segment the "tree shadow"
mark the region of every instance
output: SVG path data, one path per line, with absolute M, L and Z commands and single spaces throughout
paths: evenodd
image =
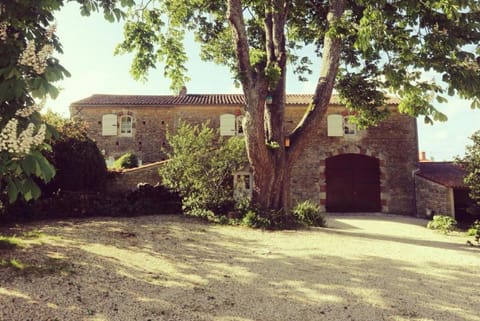
M 8 279 L 0 278 L 0 320 L 102 320 L 106 321 L 125 320 L 317 320 L 479 320 L 478 311 L 480 299 L 471 292 L 480 286 L 479 266 L 480 258 L 448 247 L 462 262 L 453 259 L 446 264 L 435 255 L 446 246 L 434 243 L 418 244 L 404 240 L 378 238 L 343 231 L 319 230 L 288 232 L 264 232 L 234 227 L 220 227 L 178 217 L 142 217 L 130 219 L 107 219 L 72 221 L 41 225 L 40 229 L 51 237 L 43 245 L 29 249 L 41 257 L 55 254 L 69 264 L 69 273 L 31 274 Z M 385 241 L 395 250 L 408 253 L 370 255 L 364 248 L 367 243 L 379 243 L 380 247 Z M 436 250 L 422 262 L 409 261 L 409 251 L 428 250 Z M 26 316 L 15 317 L 18 311 L 32 311 Z M 345 246 L 346 252 L 338 250 Z

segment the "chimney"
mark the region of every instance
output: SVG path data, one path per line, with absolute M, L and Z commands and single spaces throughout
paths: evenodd
M 424 151 L 420 151 L 419 154 L 419 161 L 422 162 L 427 161 L 426 156 L 426 152 Z
M 179 96 L 186 96 L 187 94 L 187 90 L 186 86 L 183 86 L 180 91 L 179 94 Z

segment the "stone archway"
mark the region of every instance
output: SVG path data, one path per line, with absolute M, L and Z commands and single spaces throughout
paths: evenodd
M 321 152 L 320 158 L 324 159 L 320 161 L 320 206 L 323 211 L 327 211 L 326 204 L 327 206 L 327 190 L 326 167 L 327 159 L 337 156 L 348 154 L 358 154 L 378 160 L 380 197 L 380 208 L 376 211 L 387 213 L 389 210 L 389 206 L 390 194 L 386 186 L 387 177 L 386 172 L 386 162 L 384 157 L 381 153 L 356 145 L 344 145 L 336 148 Z

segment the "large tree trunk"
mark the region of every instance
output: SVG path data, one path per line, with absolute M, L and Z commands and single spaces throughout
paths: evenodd
M 289 191 L 290 169 L 314 129 L 314 123 L 318 124 L 325 113 L 332 93 L 333 86 L 338 68 L 341 49 L 340 40 L 325 36 L 324 51 L 322 58 L 322 68 L 312 104 L 302 121 L 291 136 L 295 145 L 286 151 L 284 143 L 285 134 L 284 129 L 284 118 L 286 94 L 286 72 L 285 27 L 287 14 L 285 0 L 272 0 L 268 1 L 265 17 L 265 29 L 267 58 L 266 66 L 252 66 L 250 62 L 248 41 L 243 14 L 241 0 L 228 0 L 228 18 L 234 31 L 239 76 L 246 99 L 245 118 L 245 135 L 248 155 L 254 178 L 253 202 L 265 209 L 274 210 L 290 208 Z M 329 23 L 342 16 L 346 0 L 330 0 L 330 11 L 328 17 Z M 281 71 L 279 78 L 273 85 L 271 79 L 267 79 L 263 69 L 270 64 L 275 64 Z M 265 104 L 266 95 L 271 95 L 273 99 L 272 104 Z
M 234 31 L 239 73 L 246 100 L 245 117 L 245 136 L 248 156 L 253 173 L 254 183 L 253 202 L 265 209 L 280 210 L 284 204 L 286 161 L 283 124 L 285 100 L 285 66 L 286 62 L 285 43 L 283 29 L 285 21 L 285 14 L 283 10 L 277 11 L 267 9 L 277 6 L 284 7 L 284 0 L 274 0 L 267 6 L 265 19 L 267 55 L 267 64 L 273 64 L 280 67 L 281 73 L 279 78 L 272 86 L 272 81 L 266 78 L 264 71 L 265 65 L 257 66 L 252 66 L 249 57 L 249 48 L 241 4 L 241 0 L 228 0 L 228 17 Z M 266 95 L 271 95 L 273 99 L 273 104 L 265 104 Z

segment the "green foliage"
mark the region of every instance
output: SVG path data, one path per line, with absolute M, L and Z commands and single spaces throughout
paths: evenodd
M 468 230 L 467 233 L 470 236 L 474 236 L 476 242 L 479 243 L 480 243 L 480 220 L 476 220 Z
M 438 230 L 446 234 L 455 230 L 456 226 L 457 223 L 455 219 L 450 216 L 440 215 L 434 215 L 433 220 L 428 223 L 427 228 L 431 229 Z
M 83 218 L 104 216 L 115 217 L 128 217 L 144 215 L 179 214 L 181 211 L 181 202 L 179 197 L 164 187 L 160 186 L 144 186 L 133 191 L 114 195 L 101 193 L 75 192 L 61 191 L 47 197 L 43 197 L 33 202 L 17 202 L 7 208 L 6 212 L 0 215 L 0 224 L 8 224 L 46 219 L 73 218 Z M 35 235 L 23 235 L 22 237 L 32 237 Z
M 261 216 L 254 211 L 253 210 L 249 210 L 245 215 L 243 219 L 242 220 L 242 224 L 248 227 L 264 229 L 271 229 L 272 224 L 270 220 L 268 218 L 264 217 Z
M 11 237 L 1 236 L 0 234 L 0 251 L 12 250 L 18 247 L 20 247 L 20 240 L 15 237 Z
M 298 222 L 306 226 L 313 226 L 326 227 L 326 220 L 323 214 L 320 209 L 320 207 L 312 202 L 308 200 L 297 204 L 294 208 L 292 212 Z
M 130 12 L 125 29 L 125 39 L 118 47 L 116 53 L 135 53 L 131 72 L 135 78 L 145 79 L 148 70 L 162 62 L 165 76 L 171 78 L 171 88 L 178 92 L 187 80 L 187 52 L 184 42 L 192 32 L 200 47 L 202 59 L 224 65 L 231 69 L 235 83 L 241 83 L 247 99 L 245 108 L 254 119 L 246 125 L 262 128 L 247 128 L 250 158 L 255 168 L 268 168 L 267 157 L 252 157 L 253 153 L 271 152 L 286 157 L 283 149 L 272 149 L 273 144 L 261 145 L 289 134 L 284 132 L 283 105 L 278 97 L 284 96 L 287 62 L 291 62 L 301 81 L 312 72 L 310 57 L 316 54 L 324 60 L 318 88 L 330 88 L 331 76 L 337 74 L 335 87 L 341 99 L 355 116 L 354 122 L 362 127 L 375 125 L 389 114 L 385 106 L 387 93 L 400 98 L 399 111 L 415 117 L 424 116 L 425 122 L 446 121 L 446 116 L 434 107 L 433 101 L 445 103 L 446 97 L 455 95 L 473 100 L 472 107 L 480 107 L 480 69 L 479 65 L 480 21 L 478 0 L 420 1 L 378 1 L 374 0 L 344 1 L 345 8 L 336 1 L 305 1 L 301 0 L 277 1 L 170 0 L 141 2 Z M 274 109 L 277 117 L 267 117 L 257 112 L 256 97 L 264 99 L 269 92 L 275 95 Z M 307 123 L 323 111 L 312 107 L 305 115 L 297 133 L 303 128 L 314 128 Z M 253 196 L 267 205 L 261 191 Z M 264 128 L 268 129 L 264 137 L 253 137 L 255 132 L 259 136 Z M 328 101 L 318 97 L 319 89 L 314 100 L 319 103 Z M 433 79 L 426 79 L 425 72 L 435 75 Z M 341 46 L 329 46 L 333 42 L 341 41 Z M 324 77 L 327 70 L 333 70 L 328 77 Z M 297 139 L 292 141 L 291 152 L 294 148 Z
M 461 158 L 457 158 L 457 162 L 458 162 L 464 167 L 466 174 L 464 181 L 466 185 L 470 188 L 470 196 L 480 207 L 480 131 L 476 131 L 470 138 L 473 144 L 466 146 L 466 151 L 465 155 Z
M 176 134 L 167 136 L 171 151 L 166 152 L 170 159 L 160 170 L 160 175 L 165 186 L 179 193 L 185 213 L 190 215 L 206 217 L 214 215 L 220 216 L 227 213 L 233 206 L 233 194 L 232 173 L 247 164 L 245 149 L 245 144 L 243 138 L 237 137 L 232 137 L 228 139 L 219 138 L 218 133 L 206 124 L 199 126 L 185 123 L 181 123 L 177 130 Z
M 248 227 L 272 230 L 284 230 L 296 228 L 300 223 L 292 213 L 286 212 L 282 209 L 278 210 L 264 209 L 258 204 L 254 204 L 248 199 L 243 199 L 235 204 L 235 219 L 228 221 L 232 224 L 240 224 Z
M 90 191 L 101 190 L 104 186 L 107 176 L 107 171 L 105 161 L 95 142 L 87 136 L 87 132 L 85 124 L 65 119 L 49 110 L 44 116 L 45 121 L 54 129 L 57 134 L 49 141 L 53 149 L 45 155 L 57 170 L 57 174 L 54 179 L 43 187 L 46 194 L 51 195 L 59 190 L 78 191 Z
M 22 271 L 26 268 L 28 267 L 28 266 L 17 259 L 14 258 L 7 261 L 8 260 L 0 260 L 0 267 L 10 267 L 18 271 Z
M 2 175 L 0 180 L 2 188 L 7 188 L 4 192 L 8 198 L 8 203 L 14 203 L 20 195 L 26 201 L 36 199 L 40 196 L 41 192 L 40 188 L 33 178 L 36 177 L 46 182 L 50 181 L 55 174 L 55 170 L 45 157 L 38 150 L 34 150 L 20 159 L 10 158 L 12 159 L 6 159 L 0 156 L 0 171 Z M 2 153 L 2 156 L 8 156 L 8 153 Z
M 118 169 L 126 169 L 138 167 L 138 158 L 135 154 L 131 153 L 126 153 L 120 157 L 116 160 L 115 161 L 113 165 L 113 168 Z
M 1 1 L 0 6 L 0 172 L 0 211 L 5 203 L 13 203 L 18 199 L 26 201 L 36 199 L 41 195 L 38 181 L 49 182 L 55 174 L 55 170 L 43 154 L 51 148 L 43 142 L 52 135 L 42 122 L 39 112 L 41 105 L 37 103 L 48 96 L 55 98 L 60 91 L 52 84 L 70 75 L 54 56 L 54 52 L 62 53 L 61 45 L 55 33 L 54 13 L 62 8 L 67 1 L 63 0 L 45 0 L 39 1 L 19 0 L 17 1 Z M 118 6 L 130 6 L 134 4 L 134 0 L 77 0 L 82 14 L 87 15 L 94 11 L 103 10 L 106 20 L 120 19 L 124 15 Z
M 341 18 L 328 23 L 327 16 L 330 10 L 328 1 L 290 1 L 285 4 L 288 13 L 284 20 L 269 21 L 272 15 L 279 12 L 275 2 L 253 1 L 242 1 L 246 36 L 248 38 L 250 67 L 253 72 L 264 76 L 274 85 L 285 67 L 279 63 L 280 55 L 273 57 L 268 54 L 269 23 L 283 25 L 273 25 L 273 30 L 285 30 L 287 55 L 299 77 L 304 80 L 304 74 L 311 74 L 309 54 L 302 55 L 308 49 L 314 49 L 318 55 L 322 54 L 326 34 L 342 40 L 341 69 L 337 90 L 344 101 L 359 113 L 359 123 L 373 124 L 386 115 L 376 112 L 374 107 L 381 105 L 387 92 L 398 96 L 409 103 L 402 104 L 401 111 L 414 116 L 424 115 L 426 122 L 445 121 L 445 116 L 432 105 L 433 98 L 442 103 L 447 101 L 444 96 L 457 94 L 463 98 L 473 99 L 472 107 L 479 106 L 480 86 L 478 55 L 480 37 L 478 3 L 474 0 L 423 2 L 366 1 L 349 1 Z M 135 52 L 136 56 L 132 68 L 137 78 L 143 75 L 159 61 L 163 61 L 166 75 L 172 79 L 172 88 L 178 90 L 186 80 L 186 51 L 183 44 L 186 31 L 192 31 L 201 48 L 201 58 L 231 67 L 236 79 L 242 78 L 235 53 L 238 48 L 231 46 L 233 39 L 232 27 L 225 17 L 228 3 L 224 1 L 199 0 L 195 1 L 176 0 L 151 2 L 131 12 L 125 30 L 125 40 L 118 48 L 117 53 Z M 369 88 L 367 92 L 355 90 L 354 84 L 360 79 Z M 422 72 L 433 72 L 438 74 L 438 79 L 426 80 Z M 345 80 L 354 75 L 351 82 Z

